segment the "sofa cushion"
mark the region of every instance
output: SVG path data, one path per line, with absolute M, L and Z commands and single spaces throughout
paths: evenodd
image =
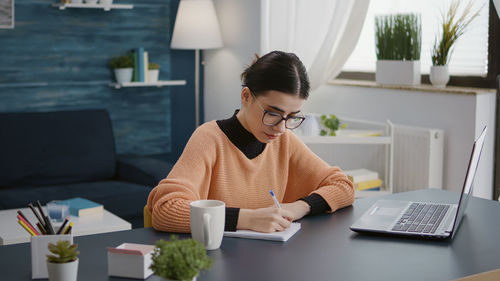
M 67 184 L 52 186 L 31 186 L 6 188 L 0 189 L 0 209 L 25 208 L 31 202 L 38 200 L 44 205 L 51 200 L 62 200 L 76 197 L 80 197 L 88 199 L 103 205 L 105 209 L 130 222 L 138 221 L 142 223 L 142 217 L 143 207 L 147 204 L 147 199 L 151 189 L 143 185 L 118 181 L 99 181 L 101 182 Z M 133 225 L 135 227 L 142 225 Z
M 108 112 L 104 110 L 79 110 L 77 111 L 41 112 L 19 113 L 0 113 L 0 187 L 27 185 L 49 185 L 109 179 L 115 175 L 115 148 L 111 122 Z

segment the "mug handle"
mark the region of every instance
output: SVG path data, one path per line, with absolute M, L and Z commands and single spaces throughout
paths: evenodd
M 210 221 L 211 217 L 210 214 L 206 213 L 204 214 L 203 215 L 203 225 L 204 241 L 205 247 L 206 247 L 211 244 L 210 233 Z

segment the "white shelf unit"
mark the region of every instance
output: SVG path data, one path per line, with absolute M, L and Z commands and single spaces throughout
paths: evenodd
M 72 3 L 56 3 L 58 4 L 53 4 L 53 7 L 57 7 L 60 10 L 64 10 L 67 8 L 87 8 L 100 9 L 104 9 L 104 11 L 108 11 L 112 9 L 133 9 L 133 5 L 129 4 L 113 4 L 109 5 L 101 4 L 96 4 L 78 3 L 80 4 Z
M 165 80 L 167 81 L 147 82 L 137 82 L 117 83 L 110 83 L 110 86 L 119 89 L 123 87 L 153 87 L 174 86 L 179 86 L 186 85 L 186 81 L 184 80 Z
M 363 145 L 368 146 L 375 145 L 382 146 L 384 160 L 381 165 L 383 169 L 382 173 L 383 177 L 383 185 L 379 191 L 355 191 L 355 197 L 357 198 L 382 195 L 391 194 L 393 190 L 393 182 L 394 140 L 393 125 L 389 120 L 384 123 L 380 123 L 362 120 L 343 118 L 339 118 L 341 122 L 348 124 L 347 129 L 338 131 L 338 136 L 304 136 L 297 134 L 299 138 L 315 152 L 320 157 L 331 165 L 336 165 L 337 160 L 333 154 L 337 151 L 341 151 L 341 145 Z M 340 167 L 345 170 L 360 168 L 367 168 L 363 162 L 362 156 L 354 159 L 356 156 L 351 157 L 350 154 L 354 154 L 355 151 L 343 151 L 344 158 L 349 158 L 350 168 Z M 375 159 L 370 159 L 376 162 L 381 160 Z

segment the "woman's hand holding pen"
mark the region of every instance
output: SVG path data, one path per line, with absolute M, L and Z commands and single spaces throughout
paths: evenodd
M 288 228 L 293 220 L 293 213 L 288 210 L 284 208 L 277 208 L 273 205 L 272 207 L 256 209 L 240 209 L 239 217 L 238 218 L 237 229 L 244 229 L 256 231 L 269 233 L 271 232 L 282 231 Z

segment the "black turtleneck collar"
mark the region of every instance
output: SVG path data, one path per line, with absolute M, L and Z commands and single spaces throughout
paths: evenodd
M 238 149 L 244 153 L 247 158 L 252 159 L 256 157 L 262 153 L 265 148 L 266 144 L 261 142 L 256 139 L 254 135 L 247 131 L 239 121 L 236 115 L 239 110 L 236 110 L 234 114 L 231 118 L 223 120 L 217 120 L 216 122 L 219 127 L 225 134 L 229 139 Z

